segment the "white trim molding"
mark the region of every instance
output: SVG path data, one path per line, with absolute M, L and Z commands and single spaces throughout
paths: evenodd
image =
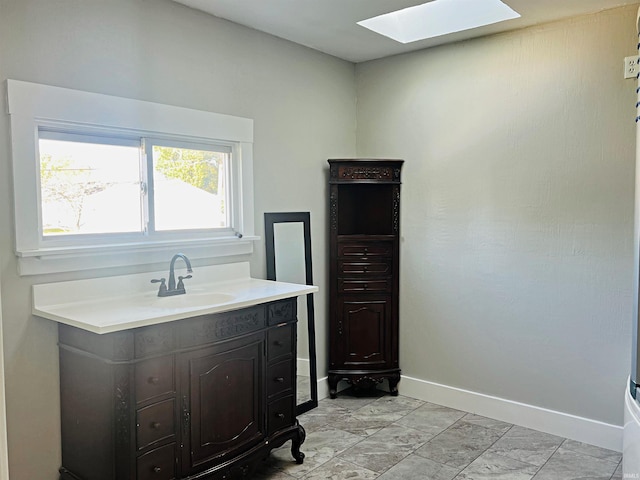
M 210 258 L 249 254 L 253 252 L 253 242 L 258 239 L 254 234 L 253 157 L 253 120 L 245 118 L 162 104 L 13 80 L 6 80 L 8 112 L 10 116 L 14 192 L 16 251 L 20 275 L 25 275 L 91 269 L 124 265 L 141 265 L 155 262 L 160 255 L 164 258 L 171 252 L 186 250 L 196 258 Z M 231 189 L 235 234 L 204 236 L 192 241 L 187 234 L 177 238 L 151 242 L 143 238 L 135 241 L 108 241 L 80 246 L 46 244 L 41 236 L 38 174 L 37 147 L 39 126 L 57 123 L 80 129 L 110 129 L 121 134 L 177 136 L 186 140 L 224 142 L 232 146 Z
M 518 425 L 559 436 L 620 452 L 622 448 L 623 427 L 565 413 L 471 391 L 414 378 L 402 375 L 399 389 L 402 395 Z

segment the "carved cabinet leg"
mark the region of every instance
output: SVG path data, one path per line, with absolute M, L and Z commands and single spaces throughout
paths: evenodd
M 306 432 L 302 426 L 298 422 L 297 427 L 297 438 L 292 439 L 292 444 L 291 451 L 292 455 L 296 461 L 297 464 L 302 464 L 305 457 L 304 453 L 300 451 L 300 447 L 304 442 L 306 438 Z
M 400 373 L 398 373 L 388 378 L 389 386 L 391 395 L 394 396 L 398 396 L 398 390 L 397 386 L 400 380 Z
M 337 398 L 337 385 L 339 381 L 339 376 L 333 374 L 329 374 L 328 377 L 329 388 L 330 398 L 333 399 Z

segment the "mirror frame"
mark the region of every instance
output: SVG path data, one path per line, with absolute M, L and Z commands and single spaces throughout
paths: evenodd
M 306 285 L 313 285 L 312 274 L 311 240 L 310 227 L 310 212 L 280 212 L 278 213 L 264 213 L 267 276 L 267 280 L 277 280 L 275 252 L 274 225 L 280 223 L 290 223 L 294 222 L 303 224 L 304 240 L 305 274 Z M 296 414 L 300 415 L 318 406 L 317 368 L 316 361 L 316 353 L 314 307 L 313 293 L 306 295 L 310 372 L 310 388 L 311 398 L 300 404 L 296 404 Z

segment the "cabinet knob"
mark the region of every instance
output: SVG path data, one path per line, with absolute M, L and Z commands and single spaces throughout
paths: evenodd
M 151 423 L 151 428 L 155 429 L 159 429 L 161 425 L 161 423 L 159 422 L 155 422 Z
M 282 413 L 277 413 L 275 416 L 280 419 L 284 419 L 285 417 L 286 416 Z
M 283 346 L 283 342 L 279 340 L 277 340 L 273 342 L 275 346 L 280 347 L 282 347 Z
M 283 383 L 284 381 L 284 377 L 276 377 L 275 379 L 274 377 L 274 381 L 278 383 Z
M 148 382 L 153 385 L 157 385 L 159 382 L 159 378 L 154 376 L 148 378 Z
M 364 287 L 365 290 L 368 289 L 368 284 L 365 283 L 363 287 Z
M 160 473 L 162 472 L 162 468 L 158 466 L 154 466 L 156 467 L 153 467 L 153 472 L 156 473 Z

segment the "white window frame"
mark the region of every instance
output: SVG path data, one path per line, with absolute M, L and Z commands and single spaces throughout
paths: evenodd
M 168 255 L 180 251 L 195 259 L 249 254 L 253 252 L 253 241 L 260 239 L 254 235 L 253 171 L 253 120 L 245 118 L 149 102 L 7 79 L 8 112 L 10 116 L 14 191 L 15 229 L 15 248 L 20 275 L 27 275 L 130 265 L 152 264 L 165 261 Z M 231 195 L 233 231 L 206 236 L 185 234 L 168 235 L 161 240 L 112 240 L 105 242 L 103 237 L 93 244 L 58 244 L 42 237 L 40 223 L 38 133 L 40 128 L 55 128 L 82 133 L 102 132 L 172 141 L 178 139 L 192 143 L 215 143 L 229 145 L 232 151 L 229 191 Z

